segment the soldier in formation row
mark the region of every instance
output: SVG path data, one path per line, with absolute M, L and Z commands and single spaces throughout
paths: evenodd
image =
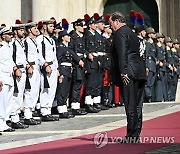
M 72 22 L 73 30 L 69 33 L 67 32 L 69 25 L 66 19 L 62 19 L 62 23 L 56 23 L 55 19 L 47 20 L 43 20 L 37 23 L 30 20 L 24 25 L 20 20 L 16 20 L 15 25 L 11 26 L 2 27 L 0 31 L 1 40 L 0 45 L 0 100 L 0 131 L 13 131 L 16 129 L 24 129 L 29 127 L 29 125 L 38 125 L 42 122 L 52 121 L 56 121 L 60 118 L 72 118 L 76 115 L 84 115 L 88 113 L 96 113 L 102 110 L 106 110 L 113 106 L 112 92 L 111 61 L 111 55 L 112 31 L 108 22 L 110 15 L 108 15 L 104 18 L 96 13 L 91 17 L 87 14 L 83 18 Z M 135 29 L 140 43 L 140 56 L 145 61 L 146 65 L 147 82 L 144 94 L 146 101 L 171 101 L 175 100 L 176 91 L 179 72 L 179 56 L 177 51 L 179 47 L 178 39 L 172 40 L 168 37 L 164 39 L 163 35 L 159 33 L 155 34 L 154 28 L 147 28 L 145 32 L 145 28 L 142 24 Z M 41 121 L 36 120 L 32 117 L 35 110 L 40 112 Z M 52 107 L 56 107 L 59 117 L 52 116 Z M 21 109 L 24 113 L 24 119 L 20 120 L 20 115 Z M 71 105 L 71 111 L 67 108 Z M 146 33 L 148 38 L 145 42 Z M 69 106 L 67 102 L 71 102 Z

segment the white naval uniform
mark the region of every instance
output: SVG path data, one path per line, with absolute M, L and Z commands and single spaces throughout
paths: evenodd
M 53 39 L 46 35 L 41 35 L 36 38 L 36 39 L 38 47 L 39 52 L 42 56 L 42 41 L 44 41 L 45 47 L 45 59 L 43 59 L 47 62 L 54 62 L 50 66 L 52 70 L 52 72 L 50 76 L 47 76 L 47 78 L 50 88 L 44 88 L 44 77 L 42 73 L 41 76 L 41 86 L 40 99 L 41 113 L 43 116 L 51 114 L 51 110 L 52 106 L 55 96 L 57 85 L 57 72 L 58 64 L 56 56 L 56 47 L 55 42 Z
M 0 93 L 0 131 L 2 131 L 7 129 L 10 127 L 6 124 L 6 120 L 10 118 L 9 117 L 11 112 L 12 105 L 12 101 L 10 101 L 13 95 L 14 85 L 12 74 L 13 72 L 13 68 L 15 65 L 12 58 L 12 51 L 8 43 L 3 41 L 0 43 L 3 45 L 0 49 L 0 70 L 1 68 L 0 75 L 0 81 L 2 81 L 3 85 L 2 90 Z
M 22 74 L 21 78 L 16 78 L 16 81 L 19 93 L 18 91 L 18 93 L 14 93 L 12 99 L 13 104 L 12 107 L 11 114 L 11 118 L 12 122 L 16 123 L 20 121 L 19 117 L 20 109 L 23 104 L 23 96 L 25 88 L 26 76 L 26 56 L 24 52 L 24 46 L 22 41 L 14 40 L 13 42 L 11 45 L 12 51 L 14 47 L 15 49 L 16 47 L 16 65 L 23 65 L 23 68 L 18 68 L 21 70 Z M 13 44 L 14 43 L 15 46 L 13 46 Z
M 33 66 L 33 73 L 30 77 L 29 75 L 29 80 L 31 87 L 31 89 L 27 89 L 25 90 L 24 105 L 24 113 L 25 119 L 29 119 L 32 118 L 32 111 L 33 111 L 35 107 L 39 97 L 40 83 L 40 70 L 39 65 L 41 58 L 39 54 L 37 49 L 36 40 L 29 37 L 27 37 L 24 42 L 26 41 L 28 46 L 27 57 L 26 57 L 28 62 L 31 63 L 31 62 L 35 62 L 35 64 L 31 66 Z M 25 43 L 24 44 L 25 46 Z

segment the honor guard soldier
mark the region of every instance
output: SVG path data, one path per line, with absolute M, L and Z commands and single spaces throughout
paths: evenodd
M 22 74 L 21 78 L 17 77 L 19 76 L 14 76 L 14 86 L 16 86 L 14 92 L 13 96 L 11 101 L 13 102 L 11 113 L 11 118 L 12 124 L 11 122 L 11 127 L 17 129 L 23 129 L 28 128 L 28 125 L 26 125 L 21 122 L 20 121 L 19 115 L 21 111 L 20 110 L 21 106 L 24 105 L 23 102 L 23 97 L 25 88 L 26 76 L 26 64 L 27 64 L 26 60 L 26 56 L 24 51 L 24 47 L 23 40 L 25 36 L 24 28 L 25 24 L 21 24 L 23 23 L 19 20 L 17 20 L 16 19 L 15 24 L 13 27 L 14 36 L 14 40 L 12 43 L 13 56 L 13 60 L 16 65 L 20 70 Z
M 180 46 L 180 42 L 176 39 L 172 39 L 173 47 L 171 50 L 172 50 L 172 54 L 174 62 L 174 67 L 173 65 L 174 72 L 174 76 L 173 80 L 174 78 L 173 82 L 174 80 L 173 89 L 173 100 L 174 102 L 176 98 L 176 94 L 177 88 L 178 80 L 180 73 L 180 56 L 178 52 L 178 50 Z
M 42 121 L 54 121 L 59 120 L 59 119 L 52 116 L 51 113 L 52 104 L 53 104 L 55 96 L 57 86 L 57 82 L 58 70 L 57 72 L 58 65 L 56 55 L 56 45 L 54 40 L 50 37 L 53 33 L 54 27 L 53 20 L 43 20 L 43 34 L 39 36 L 36 38 L 37 44 L 37 46 L 39 53 L 43 58 L 43 59 L 40 65 L 41 65 L 41 82 L 40 101 L 41 111 L 42 117 Z
M 92 15 L 91 19 L 87 13 L 86 15 L 84 15 L 85 24 L 87 25 L 87 29 L 85 37 L 85 42 L 86 50 L 88 53 L 87 60 L 85 64 L 86 71 L 86 75 L 85 94 L 85 107 L 87 112 L 92 113 L 96 113 L 100 111 L 102 109 L 96 108 L 97 107 L 97 103 L 101 103 L 99 101 L 99 95 L 98 91 L 99 79 L 98 73 L 99 69 L 99 61 L 96 43 L 96 37 L 95 35 L 97 27 Z M 94 105 L 95 103 L 96 105 Z
M 93 98 L 94 102 L 94 106 L 97 108 L 101 109 L 102 110 L 106 110 L 110 108 L 104 106 L 105 104 L 104 105 L 104 100 L 101 101 L 101 97 L 103 84 L 103 80 L 105 67 L 106 56 L 104 55 L 106 54 L 105 51 L 105 40 L 103 36 L 102 37 L 102 33 L 104 29 L 105 23 L 104 25 L 104 20 L 102 16 L 98 16 L 100 15 L 97 13 L 95 13 L 94 16 L 95 22 L 97 26 L 96 33 L 95 31 L 96 44 L 96 48 L 98 49 L 96 49 L 98 53 L 99 62 L 98 77 L 98 86 L 97 95 L 99 95 Z M 102 102 L 103 104 L 100 103 Z
M 112 83 L 112 78 L 110 73 L 111 63 L 111 55 L 112 41 L 113 37 L 112 36 L 112 28 L 111 30 L 109 22 L 110 14 L 107 14 L 105 17 L 105 24 L 102 36 L 103 36 L 105 41 L 105 45 L 104 62 L 104 70 L 105 68 L 103 81 L 102 96 L 102 100 L 104 101 L 104 105 L 107 107 L 113 107 L 112 100 L 113 102 L 113 98 Z
M 164 41 L 165 45 L 166 55 L 167 67 L 166 71 L 167 85 L 168 101 L 173 101 L 173 78 L 174 74 L 173 69 L 174 62 L 171 49 L 172 47 L 172 41 L 170 37 L 165 37 Z
M 155 94 L 156 94 L 155 101 L 158 102 L 167 101 L 167 82 L 165 74 L 166 72 L 166 56 L 165 47 L 163 43 L 164 43 L 164 35 L 160 33 L 156 33 L 156 37 L 157 41 L 156 46 L 156 57 L 158 61 L 157 68 L 156 67 L 157 73 L 156 77 Z
M 156 77 L 156 49 L 154 41 L 155 37 L 155 32 L 153 28 L 151 27 L 150 27 L 146 29 L 146 34 L 147 32 L 148 39 L 146 43 L 146 67 L 148 71 L 147 82 L 145 86 L 145 96 L 146 102 L 151 102 L 152 100 L 153 93 L 152 95 L 153 90 Z
M 59 33 L 62 29 L 61 22 L 60 22 L 54 25 L 54 31 L 52 37 L 54 40 L 57 46 L 58 41 L 57 43 L 58 39 L 58 35 Z
M 40 124 L 40 122 L 33 119 L 32 114 L 32 113 L 34 110 L 38 100 L 39 95 L 40 83 L 40 75 L 39 62 L 41 58 L 40 57 L 39 52 L 37 48 L 36 38 L 39 34 L 39 30 L 37 28 L 37 24 L 36 22 L 32 22 L 32 20 L 28 20 L 27 23 L 28 24 L 25 24 L 26 31 L 28 35 L 25 39 L 24 42 L 25 51 L 27 64 L 26 67 L 27 70 L 26 75 L 26 82 L 24 98 L 24 115 L 25 119 L 24 120 L 24 124 L 31 125 L 35 125 Z
M 9 45 L 10 41 L 11 42 L 13 34 L 12 29 L 12 27 L 8 26 L 0 30 L 0 36 L 2 40 L 0 48 L 0 55 L 1 53 L 0 60 L 0 131 L 7 132 L 11 132 L 16 130 L 10 127 L 6 124 L 6 119 L 10 120 L 9 119 L 13 103 L 13 102 L 9 100 L 12 100 L 13 93 L 14 89 L 14 85 L 13 78 L 12 74 L 16 75 L 17 77 L 21 78 L 21 72 L 18 68 L 13 61 L 12 56 L 12 50 Z
M 58 83 L 57 91 L 56 95 L 57 101 L 57 109 L 59 114 L 59 118 L 72 118 L 75 116 L 67 111 L 67 107 L 66 102 L 69 95 L 71 83 L 72 73 L 72 60 L 79 64 L 80 67 L 83 67 L 84 64 L 82 60 L 70 49 L 68 44 L 70 41 L 70 37 L 65 29 L 64 31 L 59 32 L 59 43 L 57 46 L 57 54 L 58 64 L 58 68 L 60 75 Z M 77 110 L 77 107 L 76 108 Z
M 85 71 L 84 67 L 80 67 L 78 64 L 74 63 L 74 66 L 72 74 L 72 99 L 71 108 L 73 109 L 73 113 L 76 115 L 83 115 L 87 114 L 87 112 L 80 109 L 80 92 L 81 88 L 84 83 L 85 79 Z M 77 55 L 82 61 L 85 61 L 85 58 L 88 53 L 85 49 L 85 38 L 83 34 L 84 32 L 83 24 L 83 20 L 81 19 L 75 20 L 77 21 L 72 22 L 74 30 L 74 31 L 71 36 L 71 40 L 69 44 L 69 46 Z

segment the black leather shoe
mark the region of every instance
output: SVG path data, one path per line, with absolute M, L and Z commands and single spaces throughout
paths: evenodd
M 55 121 L 60 120 L 55 118 L 51 115 L 44 115 L 46 116 L 42 116 L 41 120 L 44 122 L 45 122 Z
M 37 125 L 42 123 L 40 121 L 36 121 L 32 118 L 28 119 L 24 119 L 24 124 L 29 125 Z
M 71 114 L 68 112 L 63 112 L 65 113 L 60 113 L 59 116 L 59 118 L 64 119 L 74 118 L 75 116 L 76 115 Z
M 95 108 L 91 105 L 86 105 L 85 107 L 85 111 L 89 113 L 97 113 L 101 110 Z
M 41 117 L 41 115 L 40 111 L 34 111 L 32 114 L 33 117 Z
M 86 111 L 79 109 L 73 109 L 72 112 L 72 114 L 77 115 L 86 115 L 88 113 Z
M 3 131 L 4 132 L 14 132 L 16 130 L 12 128 L 9 128 Z
M 108 110 L 109 108 L 104 106 L 104 105 L 97 103 L 95 103 L 93 104 L 95 108 L 102 110 Z
M 17 122 L 17 123 L 12 122 L 11 125 L 12 128 L 17 129 L 25 129 L 29 127 L 29 125 L 22 124 L 21 122 Z
M 1 133 L 0 133 L 1 136 L 3 134 Z

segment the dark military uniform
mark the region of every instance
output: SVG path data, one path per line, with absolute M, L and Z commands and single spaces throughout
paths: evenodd
M 80 91 L 81 87 L 84 82 L 85 71 L 84 68 L 80 67 L 78 66 L 80 65 L 75 64 L 74 67 L 72 75 L 73 75 L 73 81 L 72 79 L 73 83 L 72 96 L 72 103 L 80 103 Z M 85 55 L 86 57 L 87 51 L 85 49 L 85 40 L 84 36 L 79 36 L 75 31 L 71 36 L 71 41 L 69 45 L 72 50 L 76 53 L 79 58 L 80 59 L 84 61 L 85 59 Z
M 154 43 L 152 39 L 150 37 L 146 43 L 146 68 L 150 69 L 149 70 L 149 73 L 147 78 L 147 82 L 145 86 L 145 96 L 148 101 L 150 101 L 150 100 L 152 97 L 153 86 L 154 86 L 156 75 L 156 48 Z
M 159 62 L 159 65 L 157 65 L 157 71 L 155 91 L 156 94 L 155 101 L 160 102 L 164 100 L 165 101 L 167 101 L 167 82 L 165 74 L 166 72 L 166 60 L 165 49 L 163 45 L 159 41 L 156 45 L 156 57 Z M 163 64 L 163 66 L 160 66 L 160 62 L 164 63 Z
M 175 101 L 176 97 L 177 86 L 178 80 L 180 73 L 180 68 L 179 70 L 180 62 L 180 57 L 176 49 L 174 48 L 170 49 L 172 50 L 172 55 L 174 63 L 174 67 L 178 70 L 176 71 L 174 71 L 173 82 L 173 92 L 172 90 L 173 101 Z
M 60 75 L 63 75 L 64 77 L 63 81 L 60 83 L 58 83 L 57 91 L 56 95 L 57 103 L 58 108 L 57 106 L 58 111 L 63 118 L 63 114 L 68 113 L 67 110 L 66 102 L 69 94 L 71 84 L 72 70 L 72 62 L 73 58 L 77 63 L 80 60 L 78 56 L 68 47 L 65 44 L 61 43 L 57 45 L 57 55 L 58 65 L 58 69 L 60 73 Z M 64 116 L 66 118 L 70 118 L 69 114 Z
M 170 47 L 166 46 L 166 52 L 167 66 L 166 72 L 167 82 L 167 87 L 168 91 L 167 89 L 168 97 L 168 101 L 172 101 L 173 99 L 173 92 L 172 94 L 173 88 L 173 78 L 174 74 L 173 71 L 171 71 L 169 67 L 171 65 L 172 67 L 174 63 L 172 55 L 172 51 L 171 51 Z
M 85 96 L 87 96 L 91 95 L 92 98 L 98 96 L 99 96 L 98 89 L 99 80 L 98 75 L 99 68 L 98 59 L 99 61 L 98 55 L 96 43 L 96 41 L 95 32 L 94 35 L 91 31 L 87 31 L 86 36 L 84 37 L 86 37 L 85 41 L 86 45 L 86 50 L 94 56 L 93 61 L 87 60 L 85 65 L 86 69 L 86 85 Z

